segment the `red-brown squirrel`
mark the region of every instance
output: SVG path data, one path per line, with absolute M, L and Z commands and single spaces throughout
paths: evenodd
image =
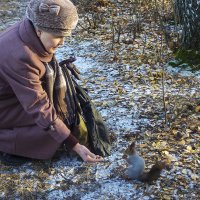
M 144 171 L 145 167 L 145 163 L 144 159 L 140 156 L 138 154 L 135 148 L 135 142 L 131 142 L 133 143 L 125 150 L 125 152 L 124 156 L 127 157 L 127 161 L 129 165 L 127 170 L 126 171 L 126 175 L 127 175 L 129 179 L 133 179 L 138 180 L 144 182 L 151 182 L 158 179 L 160 176 L 162 169 L 164 169 L 167 165 L 168 164 L 167 161 L 159 161 L 154 165 L 152 167 L 149 172 L 145 173 Z

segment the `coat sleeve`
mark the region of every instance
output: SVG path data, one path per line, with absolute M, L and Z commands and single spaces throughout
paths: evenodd
M 56 141 L 60 143 L 64 141 L 69 135 L 70 131 L 64 123 L 57 117 L 55 109 L 52 104 L 51 104 L 45 91 L 43 88 L 40 80 L 41 68 L 42 67 L 44 68 L 43 64 L 40 61 L 40 67 L 36 66 L 33 62 L 31 63 L 24 59 L 20 59 L 14 62 L 8 64 L 3 71 L 4 71 L 4 77 L 11 87 L 13 91 L 18 99 L 24 110 L 34 118 L 36 124 L 40 127 L 46 130 L 51 124 L 56 129 L 48 131 Z

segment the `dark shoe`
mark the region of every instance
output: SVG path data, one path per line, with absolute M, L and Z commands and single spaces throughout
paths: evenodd
M 29 161 L 31 160 L 29 159 L 24 157 L 13 155 L 12 155 L 5 153 L 1 153 L 0 156 L 0 160 L 2 164 L 9 166 L 20 166 L 24 164 Z

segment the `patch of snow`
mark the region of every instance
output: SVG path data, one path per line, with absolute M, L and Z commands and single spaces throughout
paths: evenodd
M 106 182 L 101 182 L 101 187 L 97 190 L 94 192 L 89 193 L 85 195 L 80 199 L 83 200 L 92 200 L 96 199 L 100 200 L 111 199 L 119 200 L 124 199 L 132 199 L 130 198 L 134 196 L 133 195 L 138 193 L 138 190 L 134 188 L 132 184 L 124 182 L 125 181 L 108 181 Z
M 61 189 L 57 190 L 51 190 L 53 191 L 49 193 L 48 198 L 50 200 L 56 200 L 65 199 L 66 197 L 71 198 L 69 197 L 73 197 L 74 194 L 80 192 L 75 188 L 73 188 L 73 189 L 65 191 L 66 190 L 59 190 Z
M 200 71 L 192 72 L 190 68 L 186 69 L 185 69 L 178 67 L 174 67 L 167 65 L 166 67 L 166 71 L 173 74 L 179 74 L 183 76 L 188 77 L 190 76 L 195 77 L 199 79 L 200 79 Z

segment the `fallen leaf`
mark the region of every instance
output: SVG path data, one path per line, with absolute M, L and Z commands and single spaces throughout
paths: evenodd
M 198 106 L 195 108 L 195 112 L 200 112 L 200 106 Z
M 183 169 L 182 172 L 183 174 L 187 174 L 187 169 Z
M 199 180 L 199 176 L 196 174 L 191 174 L 191 178 L 196 181 L 198 178 Z
M 180 145 L 185 145 L 185 140 L 182 140 L 177 143 Z

